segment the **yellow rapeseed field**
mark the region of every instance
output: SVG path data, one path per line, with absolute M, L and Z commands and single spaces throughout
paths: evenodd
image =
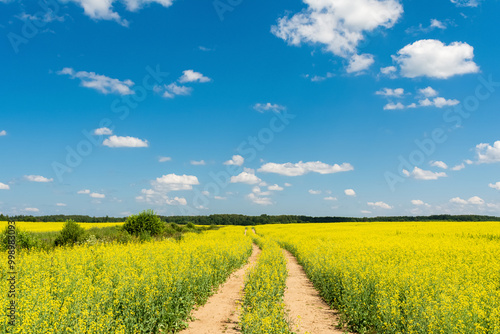
M 13 330 L 7 324 L 7 317 L 0 317 L 0 331 L 12 333 L 151 333 L 168 332 L 182 328 L 194 305 L 204 303 L 215 287 L 222 283 L 234 269 L 245 263 L 252 251 L 252 240 L 244 234 L 243 227 L 230 227 L 215 231 L 208 231 L 201 234 L 188 234 L 180 241 L 168 240 L 142 243 L 82 245 L 71 248 L 57 248 L 50 252 L 20 252 L 16 258 L 17 271 L 16 302 L 17 307 L 16 326 Z M 0 305 L 8 305 L 7 294 L 7 284 L 1 284 Z M 0 262 L 2 281 L 6 282 L 8 270 L 6 260 Z
M 16 226 L 22 230 L 32 232 L 48 232 L 61 231 L 65 223 L 63 222 L 16 222 Z M 120 226 L 125 223 L 79 223 L 83 228 L 88 229 L 95 227 L 99 227 Z M 8 222 L 4 221 L 0 221 L 0 230 L 4 230 L 8 223 Z
M 360 333 L 417 333 L 428 334 L 435 333 L 458 334 L 500 333 L 500 222 L 407 222 L 403 223 L 363 223 L 272 225 L 259 227 L 258 232 L 278 241 L 282 246 L 294 253 L 324 298 L 343 314 L 343 320 Z

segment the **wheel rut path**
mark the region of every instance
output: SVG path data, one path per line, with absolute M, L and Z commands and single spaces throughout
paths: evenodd
M 348 333 L 344 330 L 336 329 L 339 318 L 338 313 L 334 310 L 322 299 L 310 280 L 308 278 L 303 268 L 289 251 L 283 250 L 287 261 L 287 267 L 289 275 L 286 281 L 287 289 L 285 290 L 284 301 L 291 325 L 292 331 L 298 334 L 303 334 L 308 333 L 312 334 L 341 333 Z
M 253 250 L 247 264 L 231 274 L 227 281 L 221 285 L 216 293 L 208 299 L 207 303 L 191 313 L 192 316 L 195 320 L 190 323 L 187 329 L 180 332 L 182 334 L 219 334 L 223 333 L 227 334 L 240 333 L 238 328 L 240 307 L 243 295 L 243 291 L 246 271 L 257 262 L 258 257 L 261 251 L 256 245 L 253 245 Z

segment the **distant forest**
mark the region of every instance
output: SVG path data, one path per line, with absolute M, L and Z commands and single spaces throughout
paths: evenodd
M 250 225 L 277 224 L 306 223 L 325 223 L 348 222 L 385 222 L 430 221 L 500 221 L 500 217 L 475 215 L 443 215 L 421 216 L 396 216 L 367 218 L 339 217 L 316 217 L 287 215 L 273 216 L 267 215 L 255 216 L 251 216 L 231 214 L 217 214 L 206 216 L 159 216 L 162 220 L 169 223 L 186 224 L 191 222 L 197 225 L 241 225 L 245 226 Z M 88 223 L 124 222 L 127 218 L 103 217 L 92 217 L 84 215 L 59 215 L 37 216 L 28 216 L 24 215 L 10 216 L 0 214 L 0 221 L 6 221 L 8 220 L 30 222 L 63 222 L 69 219 L 79 222 Z

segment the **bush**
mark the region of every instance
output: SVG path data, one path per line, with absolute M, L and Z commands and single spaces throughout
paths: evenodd
M 67 220 L 62 230 L 55 240 L 55 245 L 57 246 L 68 245 L 72 245 L 83 240 L 85 233 L 84 228 L 72 220 Z
M 9 235 L 13 236 L 13 231 L 15 231 L 15 235 L 16 247 L 18 249 L 30 249 L 39 247 L 39 242 L 37 238 L 32 233 L 25 231 L 20 230 L 16 226 L 15 230 L 9 229 L 8 225 L 2 232 L 0 236 L 2 250 L 7 250 L 9 246 Z
M 186 226 L 187 228 L 192 229 L 196 229 L 196 227 L 192 222 L 188 222 Z
M 161 233 L 163 229 L 164 224 L 160 218 L 155 214 L 153 210 L 146 210 L 136 215 L 132 215 L 128 217 L 123 227 L 127 232 L 136 236 L 144 236 L 146 232 L 151 236 L 155 236 Z

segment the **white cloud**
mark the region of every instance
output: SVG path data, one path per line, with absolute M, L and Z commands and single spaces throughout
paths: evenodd
M 455 99 L 446 99 L 442 97 L 437 97 L 432 100 L 428 98 L 420 100 L 419 101 L 419 106 L 423 107 L 427 107 L 434 106 L 438 108 L 442 108 L 444 107 L 457 105 L 461 102 Z
M 308 191 L 310 195 L 311 194 L 314 195 L 318 195 L 322 193 L 322 191 L 320 190 L 314 190 L 312 189 Z
M 377 208 L 388 209 L 392 209 L 393 207 L 384 202 L 380 201 L 381 202 L 368 202 L 367 204 L 372 207 Z
M 95 130 L 94 131 L 94 135 L 112 135 L 112 130 L 106 127 L 102 127 L 104 128 L 99 128 Z
M 272 205 L 273 203 L 270 198 L 266 197 L 261 197 L 257 195 L 254 193 L 249 193 L 251 194 L 247 195 L 247 198 L 251 200 L 253 203 L 266 206 L 267 205 Z
M 285 183 L 284 186 L 286 187 L 290 187 L 293 185 L 289 183 Z
M 83 87 L 94 89 L 104 94 L 115 93 L 121 95 L 129 95 L 134 94 L 134 91 L 129 88 L 135 84 L 130 80 L 120 81 L 120 80 L 97 74 L 94 72 L 90 72 L 82 71 L 76 72 L 71 68 L 64 68 L 56 74 L 63 75 L 69 75 L 73 79 L 79 79 Z
M 436 180 L 442 177 L 447 177 L 447 174 L 444 172 L 435 172 L 423 170 L 417 167 L 415 167 L 413 171 L 411 173 L 407 170 L 403 170 L 403 172 L 406 176 L 411 177 L 418 180 Z
M 402 88 L 391 89 L 389 88 L 384 88 L 381 90 L 376 92 L 375 94 L 387 97 L 402 97 L 404 94 L 404 89 Z
M 48 178 L 38 175 L 24 175 L 25 179 L 31 182 L 35 182 L 44 183 L 53 182 L 53 178 Z
M 269 192 L 270 191 L 283 191 L 284 189 L 284 188 L 279 186 L 278 184 L 275 184 L 268 187 Z
M 56 203 L 56 206 L 62 207 L 66 207 L 68 205 L 64 203 Z
M 337 198 L 336 197 L 328 196 L 330 197 L 325 197 L 324 200 L 329 201 L 337 201 Z
M 397 104 L 391 102 L 391 103 L 386 104 L 383 109 L 386 110 L 400 110 L 405 109 L 405 106 L 401 103 L 400 102 L 396 103 Z
M 416 206 L 422 206 L 426 204 L 421 200 L 412 200 L 411 203 Z
M 119 136 L 113 135 L 103 141 L 103 145 L 112 148 L 121 148 L 125 147 L 130 148 L 135 148 L 148 147 L 149 145 L 148 141 L 133 137 L 127 136 Z
M 186 83 L 195 82 L 204 83 L 209 82 L 212 80 L 201 73 L 190 70 L 186 70 L 182 72 L 184 74 L 180 77 L 178 81 L 181 83 Z
M 278 113 L 285 110 L 287 108 L 281 105 L 269 103 L 258 103 L 253 106 L 253 107 L 255 110 L 261 113 L 263 113 L 269 111 L 275 112 Z
M 106 197 L 104 194 L 101 194 L 99 193 L 94 192 L 88 195 L 92 198 L 102 199 Z
M 463 163 L 460 164 L 455 166 L 450 169 L 453 171 L 459 171 L 465 168 L 465 164 Z
M 491 147 L 491 145 L 486 143 L 482 143 L 476 146 L 477 162 L 478 163 L 480 164 L 485 163 L 495 163 L 500 162 L 500 141 L 496 141 Z
M 341 165 L 336 164 L 334 165 L 329 165 L 320 161 L 303 163 L 305 162 L 300 161 L 299 163 L 286 163 L 282 164 L 272 163 L 268 163 L 261 166 L 258 172 L 273 173 L 288 176 L 299 176 L 304 175 L 308 173 L 313 172 L 321 174 L 329 174 L 341 172 L 351 171 L 354 169 L 353 166 L 348 163 L 344 163 Z
M 152 182 L 154 186 L 166 192 L 170 191 L 191 190 L 193 187 L 193 185 L 198 185 L 199 182 L 196 176 L 184 175 L 168 174 L 158 178 Z
M 170 157 L 159 157 L 158 161 L 162 163 L 165 162 L 171 161 L 173 159 Z
M 367 69 L 373 65 L 374 61 L 374 56 L 370 54 L 362 54 L 360 55 L 354 55 L 350 58 L 348 67 L 346 68 L 347 73 L 356 73 L 361 72 Z
M 451 2 L 455 4 L 459 7 L 477 7 L 479 4 L 479 0 L 451 0 Z
M 218 196 L 214 196 L 214 199 L 219 200 L 226 200 L 227 198 L 226 197 Z
M 438 92 L 431 87 L 430 86 L 428 87 L 423 89 L 419 89 L 419 92 L 426 97 L 434 97 L 438 95 Z
M 463 205 L 471 204 L 472 205 L 482 205 L 486 202 L 484 200 L 477 196 L 473 196 L 475 197 L 472 197 L 467 200 L 462 199 L 459 197 L 453 198 L 449 201 L 452 203 Z
M 429 39 L 427 40 L 420 40 L 406 46 L 398 51 L 398 55 L 392 58 L 401 66 L 401 74 L 405 77 L 412 78 L 426 76 L 431 78 L 446 79 L 456 75 L 479 72 L 479 68 L 473 61 L 474 55 L 474 51 L 473 47 L 466 43 L 460 42 L 454 42 L 449 45 L 445 45 L 441 41 Z
M 24 210 L 27 212 L 38 212 L 41 211 L 37 208 L 25 208 Z
M 0 182 L 0 190 L 9 190 L 10 188 L 10 186 L 6 184 Z
M 242 166 L 244 162 L 245 159 L 240 155 L 233 155 L 232 159 L 225 162 L 224 161 L 224 165 L 231 165 Z
M 165 201 L 166 204 L 169 205 L 176 206 L 180 205 L 183 206 L 187 205 L 187 200 L 184 198 L 182 198 L 176 197 L 172 199 L 168 198 Z
M 361 210 L 361 213 L 366 214 L 370 214 L 373 212 L 366 210 Z
M 63 0 L 63 2 L 68 2 L 70 1 L 76 3 L 84 9 L 84 13 L 91 18 L 97 20 L 113 20 L 127 27 L 128 22 L 120 17 L 118 13 L 113 10 L 113 5 L 117 0 Z M 170 7 L 174 0 L 121 0 L 125 5 L 127 10 L 134 12 L 140 9 L 144 6 L 152 3 L 156 3 L 166 7 Z
M 352 189 L 346 189 L 345 191 L 344 189 L 344 194 L 347 196 L 355 197 L 356 196 L 356 192 Z
M 193 89 L 190 87 L 185 86 L 181 86 L 177 85 L 175 82 L 168 85 L 164 85 L 163 87 L 157 86 L 155 87 L 155 91 L 159 92 L 163 92 L 162 96 L 166 98 L 173 98 L 178 95 L 183 96 L 187 96 L 191 94 Z
M 431 23 L 430 27 L 432 28 L 436 28 L 441 29 L 443 30 L 447 28 L 445 24 L 443 22 L 436 19 L 431 19 Z
M 3 130 L 1 131 L 0 132 L 0 136 L 6 136 L 7 134 L 8 133 L 4 130 Z
M 493 183 L 489 184 L 489 187 L 497 190 L 500 190 L 500 182 L 498 182 L 494 184 Z
M 197 161 L 191 160 L 190 163 L 192 165 L 206 165 L 206 162 L 203 160 Z
M 430 164 L 431 166 L 436 167 L 443 169 L 448 169 L 448 165 L 442 161 L 431 161 Z
M 78 194 L 90 194 L 90 190 L 88 189 L 84 189 L 86 190 L 81 190 L 76 193 Z
M 384 67 L 380 69 L 380 73 L 391 78 L 396 78 L 397 76 L 396 77 L 397 68 L 394 66 L 387 66 L 389 67 Z
M 370 55 L 362 55 L 357 58 L 351 58 L 358 55 L 357 49 L 359 42 L 363 40 L 365 32 L 371 32 L 380 27 L 391 28 L 401 16 L 403 12 L 403 6 L 396 0 L 351 0 L 347 1 L 329 0 L 303 0 L 308 7 L 301 12 L 289 17 L 283 17 L 278 20 L 277 25 L 272 27 L 271 31 L 276 36 L 295 46 L 303 44 L 315 44 L 323 46 L 326 51 L 347 59 L 352 59 L 349 70 L 354 71 L 366 68 L 373 60 Z
M 245 169 L 245 171 L 236 176 L 232 176 L 231 179 L 231 183 L 243 183 L 252 185 L 255 184 L 262 182 L 262 180 L 255 175 L 253 170 L 247 169 Z

